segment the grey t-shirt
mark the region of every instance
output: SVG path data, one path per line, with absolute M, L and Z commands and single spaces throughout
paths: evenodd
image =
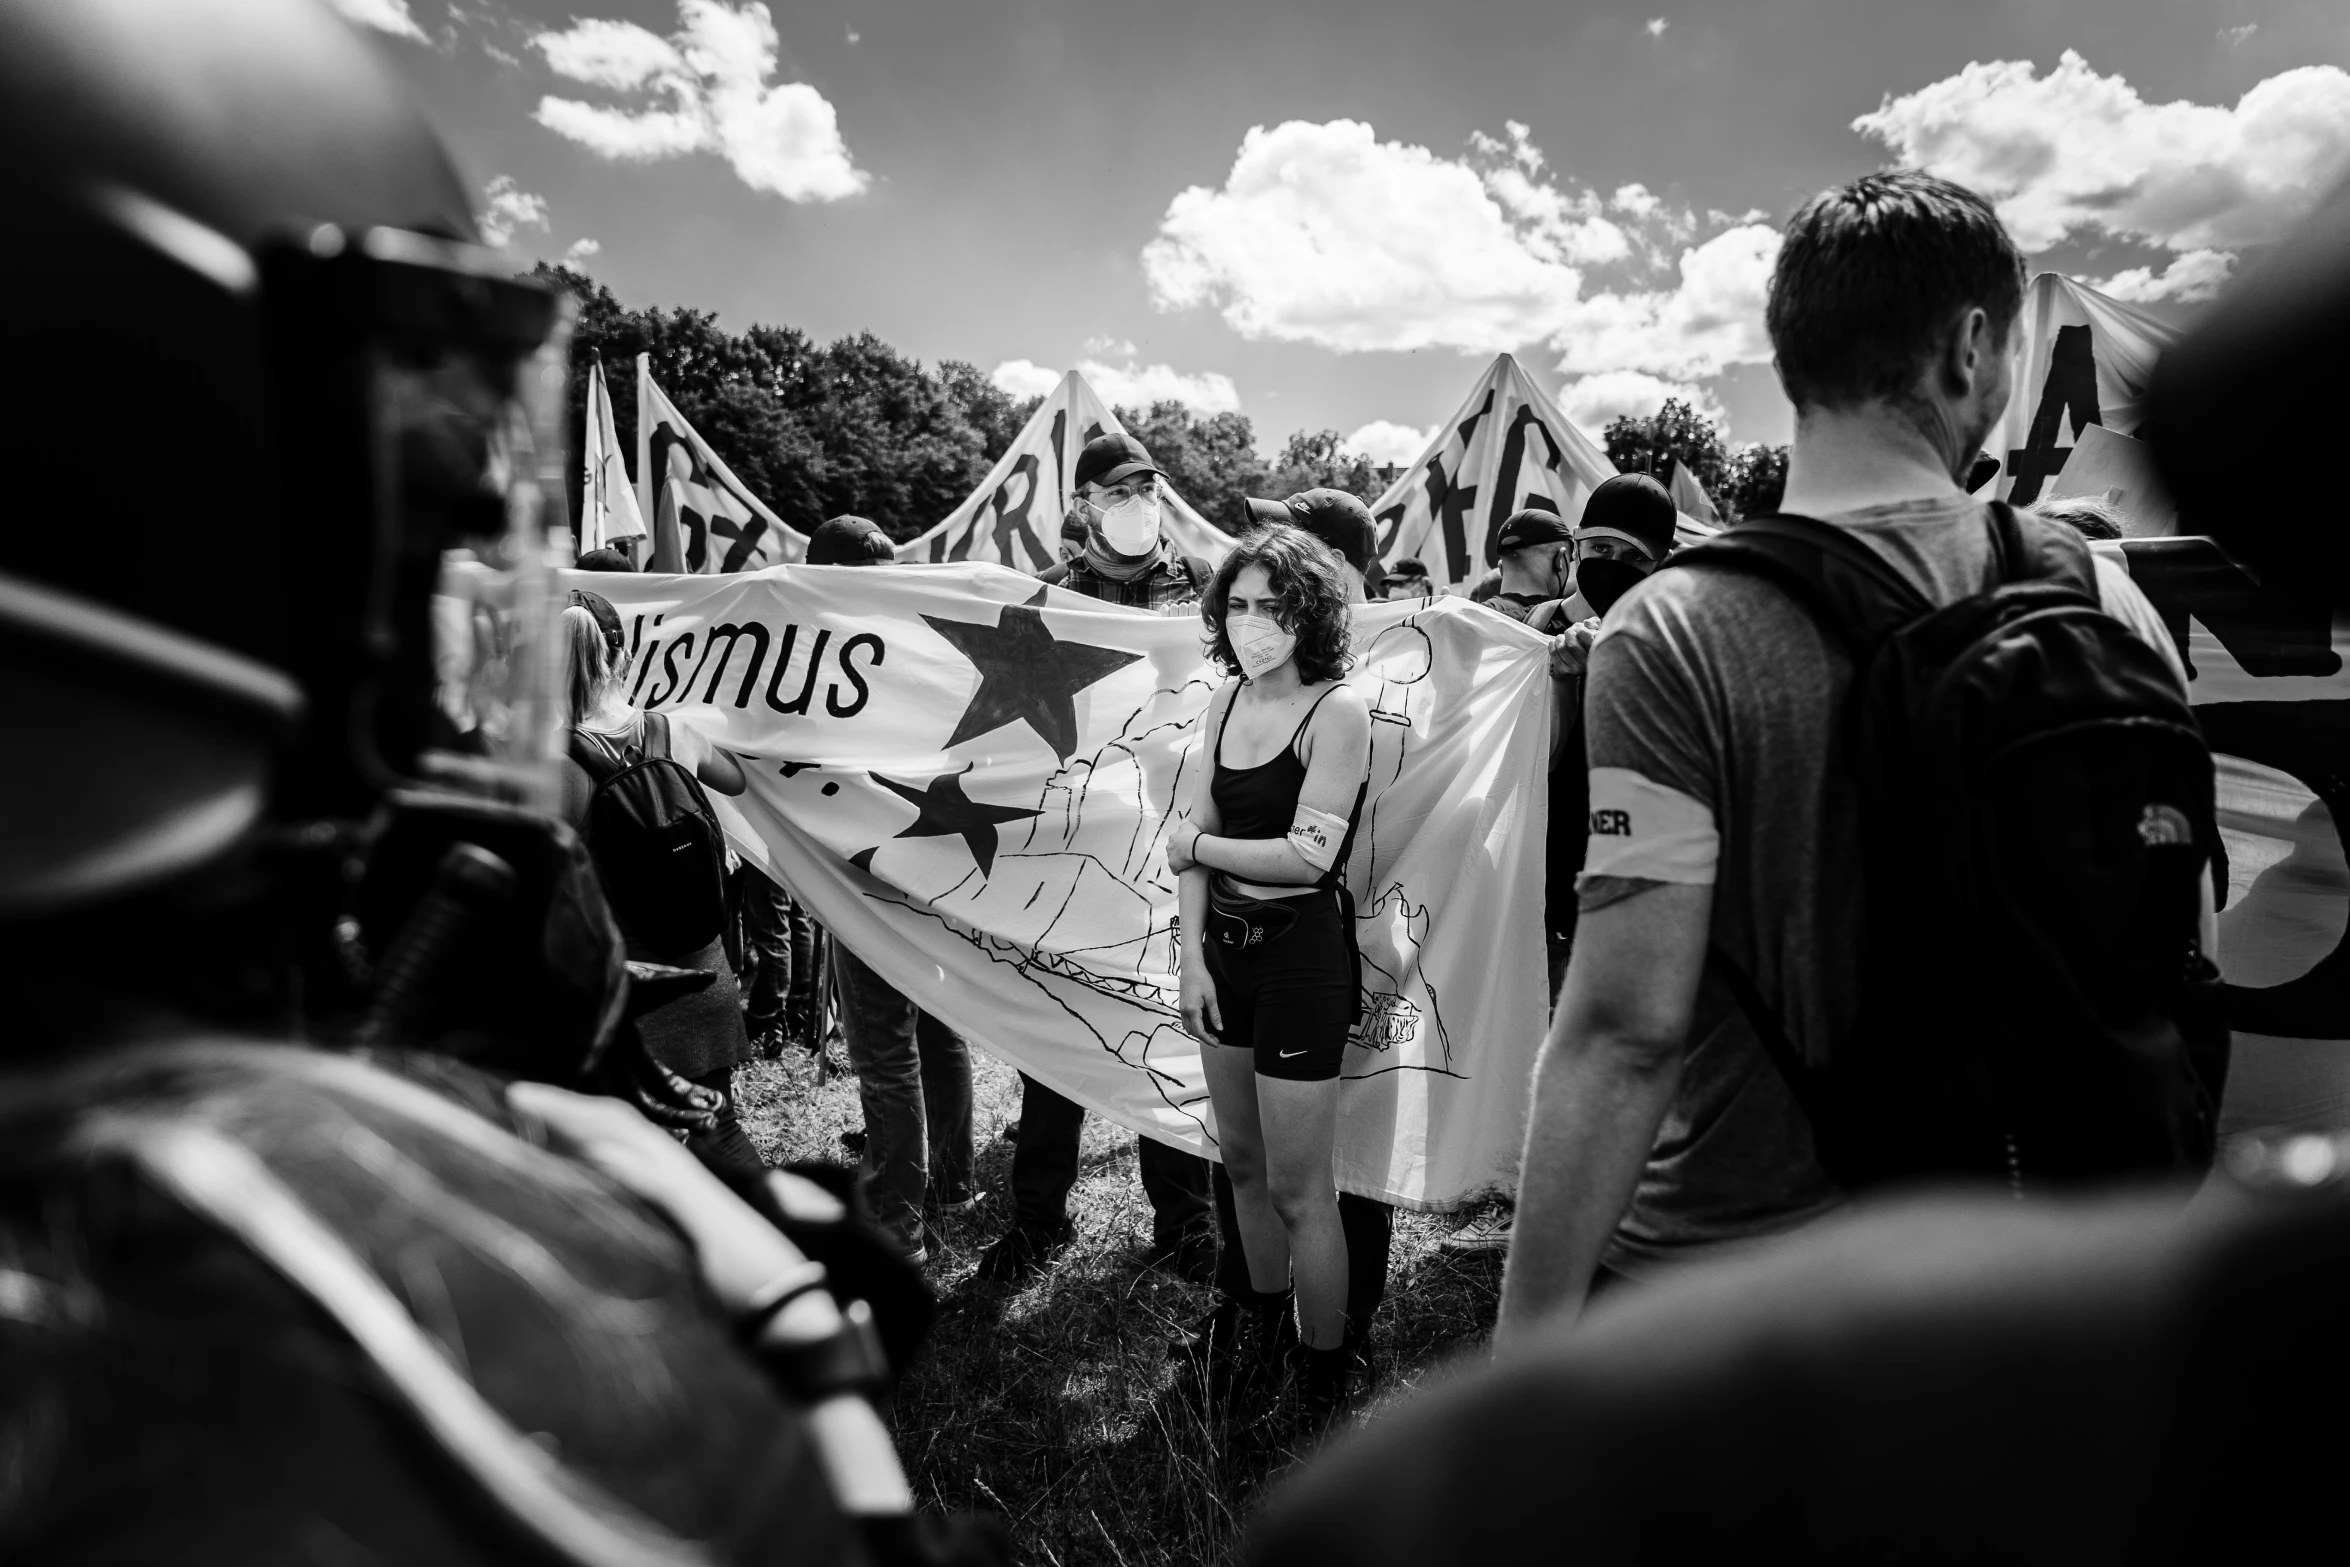
M 1713 884 L 1711 943 L 1751 975 L 1797 1047 L 1814 1060 L 1849 1020 L 1856 1001 L 1858 810 L 1835 722 L 1852 670 L 1813 621 L 1778 589 L 1744 573 L 1664 571 L 1631 591 L 1608 618 L 1592 652 L 1584 711 L 1592 785 L 1592 835 L 1580 887 L 1586 911 L 1656 881 Z M 1710 961 L 1699 994 L 1679 1088 L 1605 1261 L 1632 1275 L 1709 1248 L 1786 1230 L 1833 1208 L 1840 1194 L 1817 1163 L 1806 1119 Z M 1938 605 L 1990 587 L 1994 560 L 1986 506 L 1959 495 L 1834 515 Z M 2159 618 L 2117 563 L 2099 563 L 2104 606 L 2175 660 Z

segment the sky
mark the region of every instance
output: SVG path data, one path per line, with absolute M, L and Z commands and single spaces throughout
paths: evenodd
M 1779 223 L 1812 192 L 1879 167 L 1922 164 L 1989 195 L 2032 260 L 2184 320 L 2350 170 L 2350 11 L 2334 0 L 1773 0 L 1619 6 L 1512 0 L 1158 0 L 805 0 L 333 0 L 415 86 L 478 195 L 485 236 L 527 261 L 568 258 L 630 305 L 695 305 L 735 329 L 772 322 L 827 338 L 867 330 L 921 361 L 968 360 L 1023 395 L 1077 365 L 1116 403 L 1168 398 L 1248 414 L 1268 452 L 1294 430 L 1336 429 L 1375 460 L 1409 462 L 1494 352 L 1511 351 L 1587 430 L 1681 395 L 1719 418 L 1733 442 L 1787 439 L 1791 417 L 1771 371 L 1761 309 Z

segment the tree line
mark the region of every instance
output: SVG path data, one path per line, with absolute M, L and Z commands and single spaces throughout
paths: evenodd
M 625 308 L 605 286 L 575 269 L 541 263 L 533 274 L 569 292 L 579 304 L 571 352 L 569 432 L 574 452 L 581 448 L 588 368 L 602 361 L 631 476 L 636 409 L 635 356 L 647 354 L 653 379 L 752 493 L 802 532 L 844 512 L 870 518 L 901 542 L 943 521 L 975 489 L 1042 401 L 1007 395 L 975 365 L 948 359 L 930 370 L 867 332 L 820 344 L 793 327 L 754 326 L 739 334 L 720 327 L 714 313 L 683 307 Z M 1252 421 L 1233 411 L 1200 417 L 1180 402 L 1160 402 L 1144 410 L 1117 408 L 1119 420 L 1146 445 L 1183 498 L 1226 531 L 1241 531 L 1247 496 L 1281 497 L 1317 485 L 1339 486 L 1370 500 L 1384 487 L 1372 463 L 1344 450 L 1337 431 L 1297 432 L 1271 464 L 1258 455 Z
M 542 263 L 533 274 L 569 292 L 579 304 L 571 351 L 569 436 L 579 451 L 589 366 L 601 359 L 632 476 L 636 411 L 635 356 L 646 353 L 655 381 L 754 495 L 803 533 L 843 512 L 870 518 L 901 543 L 928 530 L 969 497 L 1042 400 L 1012 398 L 972 364 L 948 359 L 929 369 L 867 332 L 821 344 L 793 327 L 755 326 L 737 334 L 719 326 L 714 313 L 683 307 L 626 309 L 605 286 L 578 270 Z M 1179 402 L 1158 402 L 1145 409 L 1117 408 L 1118 418 L 1147 448 L 1180 494 L 1213 524 L 1236 534 L 1248 525 L 1244 500 L 1331 486 L 1372 501 L 1393 473 L 1346 449 L 1338 430 L 1298 431 L 1271 462 L 1259 454 L 1251 419 L 1235 411 L 1201 416 Z M 1669 475 L 1671 458 L 1683 460 L 1729 517 L 1774 509 L 1784 479 L 1785 447 L 1729 451 L 1712 424 L 1678 401 L 1648 420 L 1618 419 L 1606 428 L 1607 453 L 1620 469 Z

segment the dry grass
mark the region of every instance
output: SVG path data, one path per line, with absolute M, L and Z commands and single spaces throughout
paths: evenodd
M 1150 1218 L 1135 1175 L 1134 1138 L 1094 1116 L 1087 1119 L 1080 1176 L 1070 1207 L 1080 1237 L 1054 1269 L 1031 1286 L 1010 1292 L 972 1280 L 980 1250 L 1006 1223 L 1011 1145 L 999 1134 L 1018 1115 L 1019 1083 L 1012 1070 L 975 1053 L 979 1177 L 989 1199 L 934 1234 L 929 1276 L 942 1305 L 930 1343 L 901 1386 L 893 1416 L 900 1448 L 919 1497 L 929 1509 L 993 1511 L 1009 1521 L 1021 1562 L 1047 1567 L 1150 1567 L 1228 1562 L 1264 1489 L 1303 1456 L 1293 1435 L 1224 1430 L 1178 1388 L 1165 1340 L 1213 1304 L 1212 1293 L 1142 1266 Z M 1495 1317 L 1498 1261 L 1449 1258 L 1436 1247 L 1444 1221 L 1398 1213 L 1389 1293 L 1374 1329 L 1378 1395 L 1351 1420 L 1372 1419 L 1446 1357 L 1483 1341 Z M 738 1077 L 745 1125 L 770 1159 L 843 1159 L 840 1132 L 863 1124 L 852 1078 L 817 1084 L 798 1052 L 790 1063 L 752 1063 Z

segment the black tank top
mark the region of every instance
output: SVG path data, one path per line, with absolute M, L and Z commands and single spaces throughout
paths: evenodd
M 1294 821 L 1307 769 L 1296 748 L 1319 705 L 1339 686 L 1335 682 L 1305 712 L 1286 746 L 1266 762 L 1247 768 L 1229 767 L 1220 760 L 1224 726 L 1220 723 L 1213 755 L 1211 795 L 1223 827 L 1218 836 L 1240 839 L 1285 839 Z M 1367 776 L 1349 813 L 1347 831 L 1331 867 L 1312 886 L 1323 890 L 1336 886 L 1343 873 L 1367 788 Z

